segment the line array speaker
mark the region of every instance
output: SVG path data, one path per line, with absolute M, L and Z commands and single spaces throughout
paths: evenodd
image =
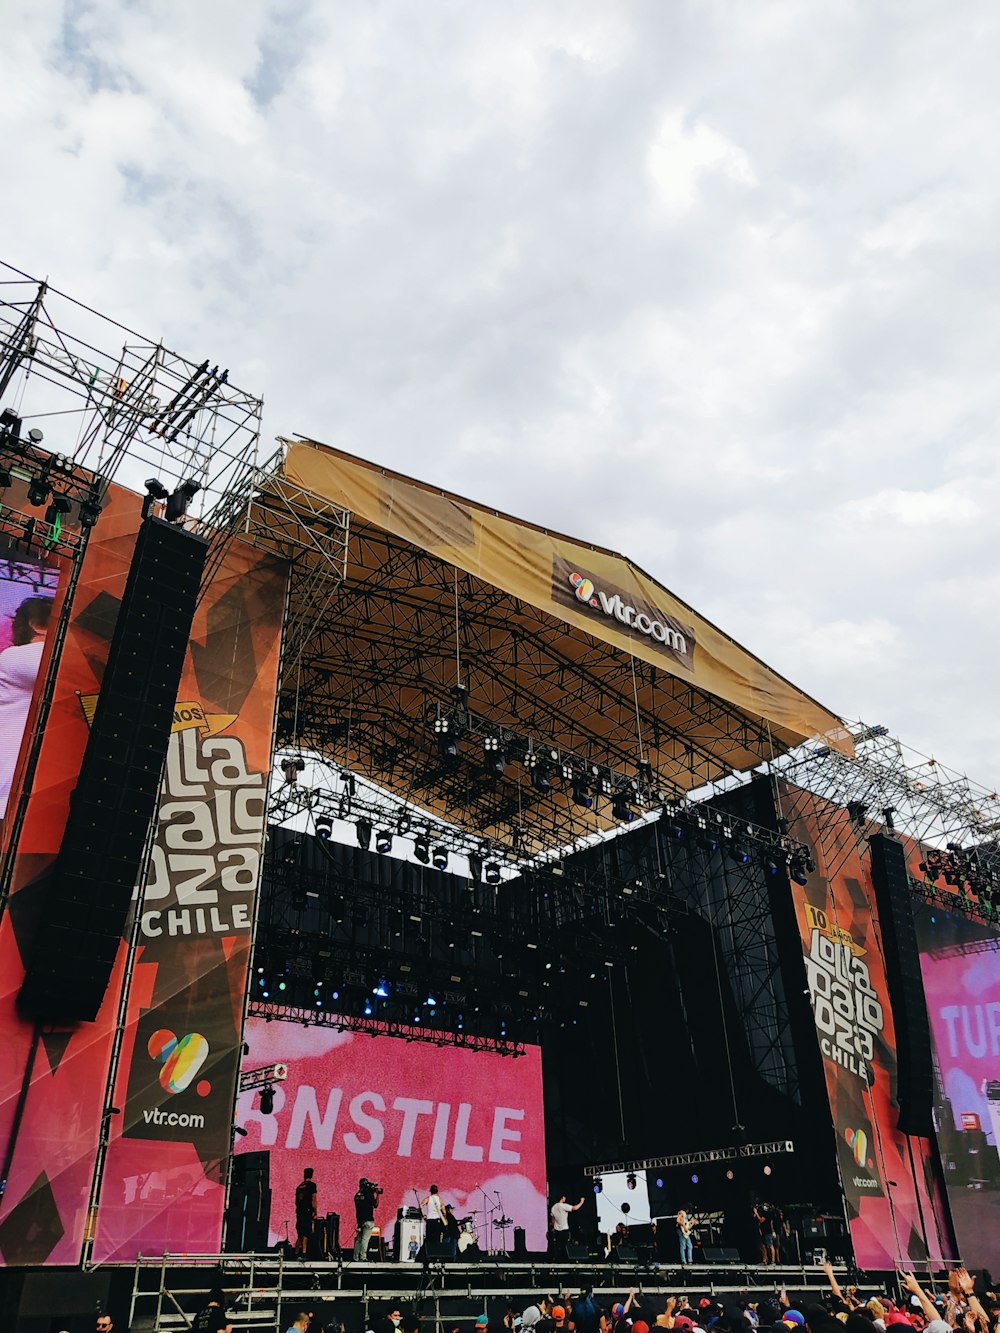
M 44 909 L 25 960 L 26 974 L 18 997 L 21 1011 L 37 1021 L 63 1024 L 96 1019 L 127 921 L 156 799 L 207 549 L 204 538 L 156 517 L 147 517 L 140 528 L 99 694 L 99 698 L 59 852 L 47 886 Z
M 883 834 L 875 834 L 870 840 L 872 880 L 885 954 L 885 965 L 889 997 L 894 1023 L 898 1063 L 897 1094 L 900 1130 L 908 1135 L 928 1136 L 932 1135 L 933 1073 L 930 1031 L 911 904 L 904 849 L 898 841 Z

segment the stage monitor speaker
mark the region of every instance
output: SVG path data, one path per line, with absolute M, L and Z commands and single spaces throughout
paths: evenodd
M 898 1071 L 897 1076 L 898 1127 L 904 1134 L 928 1137 L 932 1135 L 933 1071 L 930 1030 L 912 910 L 905 854 L 901 843 L 885 834 L 876 834 L 869 839 L 872 880 L 883 944 L 888 991 L 895 1032 Z
M 59 853 L 45 889 L 45 901 L 33 938 L 25 951 L 26 974 L 18 997 L 22 1013 L 36 1021 L 60 1024 L 94 1020 L 102 1003 L 125 928 L 153 816 L 207 550 L 205 539 L 174 524 L 148 516 L 140 528 L 76 787 L 72 795 Z
M 523 1259 L 527 1257 L 526 1238 L 526 1233 L 525 1228 L 515 1226 L 513 1232 L 513 1254 L 516 1259 Z
M 455 1259 L 455 1252 L 450 1242 L 444 1241 L 438 1241 L 425 1244 L 425 1257 L 430 1261 L 445 1261 Z
M 728 1247 L 705 1247 L 702 1252 L 702 1257 L 706 1263 L 741 1263 L 740 1253 L 736 1248 Z
M 587 1262 L 589 1258 L 589 1252 L 586 1246 L 576 1243 L 568 1243 L 566 1252 L 567 1260 L 573 1262 Z
M 637 1263 L 639 1258 L 637 1251 L 630 1246 L 619 1246 L 611 1251 L 610 1258 L 611 1262 L 615 1264 L 620 1263 Z

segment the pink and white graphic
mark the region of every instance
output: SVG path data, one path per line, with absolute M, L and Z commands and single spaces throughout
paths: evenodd
M 248 1134 L 238 1141 L 238 1151 L 270 1150 L 271 1242 L 294 1235 L 294 1190 L 306 1166 L 315 1169 L 320 1214 L 339 1213 L 342 1245 L 350 1242 L 354 1232 L 353 1197 L 362 1176 L 377 1182 L 384 1188 L 376 1217 L 389 1244 L 399 1208 L 415 1206 L 435 1183 L 445 1203 L 453 1203 L 457 1217 L 472 1216 L 478 1226 L 480 1248 L 513 1246 L 513 1229 L 491 1232 L 487 1223 L 503 1214 L 525 1229 L 528 1249 L 544 1249 L 547 1223 L 543 1108 L 540 1048 L 529 1046 L 525 1057 L 517 1059 L 459 1048 L 257 1019 L 249 1020 L 247 1070 L 278 1062 L 288 1065 L 288 1080 L 275 1086 L 274 1114 L 262 1115 L 257 1094 L 244 1092 L 239 1099 L 237 1122 Z

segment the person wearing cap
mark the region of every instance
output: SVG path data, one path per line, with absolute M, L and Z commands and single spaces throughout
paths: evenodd
M 485 1329 L 488 1327 L 489 1321 L 488 1315 L 484 1313 L 478 1316 L 475 1322 L 475 1326 L 477 1330 L 481 1329 Z
M 564 1305 L 553 1305 L 551 1312 L 551 1318 L 556 1329 L 565 1329 L 566 1325 L 566 1311 Z
M 803 1314 L 797 1310 L 793 1309 L 789 1309 L 784 1312 L 782 1319 L 782 1323 L 794 1327 L 801 1328 L 805 1323 L 805 1319 Z
M 541 1296 L 536 1303 L 526 1308 L 522 1314 L 522 1331 L 533 1327 L 542 1320 L 550 1317 L 552 1302 L 548 1296 Z

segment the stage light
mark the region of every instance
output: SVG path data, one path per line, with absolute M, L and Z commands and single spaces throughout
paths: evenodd
M 430 849 L 429 834 L 425 832 L 417 835 L 414 839 L 414 855 L 416 860 L 425 865 L 429 864 L 430 858 Z
M 386 854 L 391 852 L 393 845 L 393 834 L 389 829 L 383 828 L 376 831 L 375 836 L 375 841 L 376 851 L 380 854 Z
M 289 758 L 282 761 L 281 766 L 285 781 L 289 785 L 295 784 L 298 778 L 298 774 L 304 771 L 305 767 L 304 760 L 300 757 L 293 759 Z
M 477 883 L 481 882 L 483 874 L 483 857 L 478 853 L 473 851 L 468 854 L 468 861 L 471 880 Z
M 432 855 L 432 863 L 434 868 L 442 871 L 447 868 L 448 860 L 448 851 L 443 845 L 439 845 L 433 848 Z
M 806 886 L 809 877 L 804 858 L 800 856 L 794 856 L 789 865 L 789 877 L 796 883 L 802 886 Z
M 450 719 L 439 716 L 434 721 L 434 731 L 440 755 L 447 759 L 455 759 L 459 753 L 458 741 L 452 733 Z
M 373 1010 L 370 1001 L 366 1000 L 363 1011 L 365 1016 L 372 1016 Z
M 664 1185 L 663 1177 L 657 1177 L 655 1183 L 655 1184 L 658 1189 L 662 1189 Z
M 183 481 L 167 499 L 164 514 L 165 519 L 172 523 L 179 523 L 186 515 L 191 502 L 195 495 L 202 489 L 201 484 L 190 478 Z
M 572 799 L 574 803 L 581 806 L 586 809 L 591 809 L 593 806 L 593 797 L 586 783 L 582 780 L 578 780 L 573 783 L 572 790 Z
M 367 818 L 362 816 L 356 822 L 356 834 L 358 845 L 363 849 L 367 850 L 370 844 L 373 830 L 372 822 Z
M 626 1177 L 626 1186 L 629 1190 L 633 1190 L 636 1188 L 637 1184 L 636 1176 L 634 1172 L 629 1172 Z
M 437 1002 L 433 995 L 429 995 L 425 1001 L 425 1006 L 432 1008 L 436 1007 Z
M 408 816 L 404 813 L 398 818 L 396 829 L 397 835 L 404 836 L 409 832 L 411 826 L 411 822 Z
M 727 855 L 735 864 L 746 864 L 749 860 L 749 853 L 744 843 L 738 839 L 734 839 L 730 846 L 727 847 Z
M 373 990 L 373 995 L 384 999 L 389 997 L 389 990 L 386 981 L 382 980 L 378 984 Z
M 333 822 L 329 816 L 322 815 L 315 818 L 314 825 L 316 835 L 319 840 L 324 841 L 329 840 L 332 834 Z
M 614 818 L 620 822 L 629 823 L 635 819 L 635 812 L 631 808 L 625 795 L 620 794 L 614 798 L 612 805 L 612 814 Z
M 70 514 L 72 507 L 72 502 L 67 496 L 60 494 L 53 494 L 51 502 L 45 514 L 45 519 L 50 525 L 55 524 L 58 518 Z
M 485 882 L 489 885 L 495 885 L 501 883 L 501 868 L 498 862 L 494 861 L 486 862 L 484 872 Z
M 732 1181 L 734 1178 L 734 1173 L 732 1169 L 726 1171 L 726 1179 Z
M 47 474 L 32 479 L 28 486 L 27 497 L 31 505 L 39 507 L 45 504 L 50 490 Z
M 164 501 L 169 497 L 169 491 L 158 478 L 150 478 L 145 483 L 145 489 L 151 500 L 158 501 Z
M 691 1184 L 699 1184 L 699 1176 L 696 1174 L 692 1174 L 691 1179 Z
M 80 503 L 78 518 L 81 527 L 85 529 L 93 528 L 101 516 L 102 508 L 99 497 L 99 490 L 95 487 L 84 501 Z
M 484 756 L 483 765 L 486 772 L 496 777 L 502 776 L 505 770 L 506 762 L 506 756 L 503 751 L 498 737 L 492 736 L 484 739 Z
M 274 1088 L 269 1085 L 260 1089 L 259 1098 L 261 1115 L 269 1115 L 273 1114 L 274 1108 Z
M 772 1167 L 767 1163 L 763 1168 L 763 1173 L 768 1176 L 772 1174 Z

